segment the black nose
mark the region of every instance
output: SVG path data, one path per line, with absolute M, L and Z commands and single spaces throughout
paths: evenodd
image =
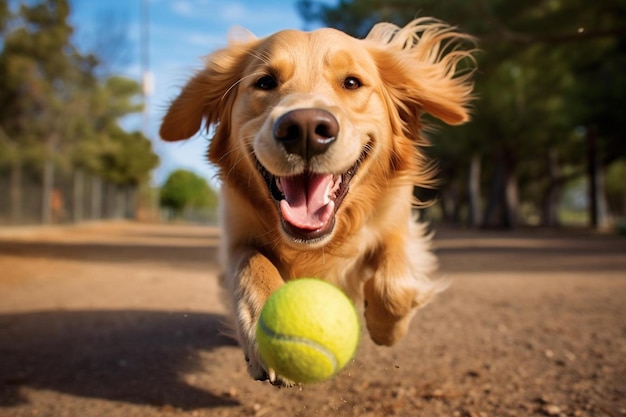
M 274 136 L 275 140 L 282 144 L 288 153 L 300 155 L 306 160 L 323 153 L 333 144 L 337 137 L 339 130 L 339 126 L 337 120 L 330 112 L 320 109 L 296 109 L 288 112 L 279 117 L 275 122 L 274 127 Z

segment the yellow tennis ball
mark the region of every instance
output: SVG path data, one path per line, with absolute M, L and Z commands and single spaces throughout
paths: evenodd
M 261 357 L 267 366 L 275 370 L 279 375 L 300 383 L 311 383 L 324 381 L 332 377 L 347 364 L 355 352 L 359 338 L 359 320 L 354 306 L 348 297 L 339 289 L 333 285 L 317 279 L 305 278 L 288 282 L 273 293 L 266 302 L 257 325 L 256 336 Z

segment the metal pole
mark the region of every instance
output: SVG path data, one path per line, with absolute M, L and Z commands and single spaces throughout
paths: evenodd
M 147 0 L 141 0 L 141 26 L 140 47 L 141 59 L 142 81 L 142 97 L 143 101 L 142 124 L 142 128 L 144 136 L 149 137 L 148 131 L 149 119 L 148 111 L 149 103 L 149 96 L 151 93 L 151 87 L 149 53 L 150 36 L 149 19 L 149 4 Z

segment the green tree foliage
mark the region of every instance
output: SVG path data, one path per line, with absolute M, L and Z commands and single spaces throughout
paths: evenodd
M 5 29 L 6 23 L 8 20 L 9 16 L 9 12 L 8 5 L 6 1 L 0 1 L 0 33 L 3 33 Z
M 204 178 L 200 177 L 194 173 L 186 170 L 177 170 L 171 173 L 161 188 L 160 201 L 161 206 L 171 209 L 178 215 L 188 208 L 207 208 L 214 209 L 217 205 L 217 196 L 214 190 L 208 184 Z
M 118 120 L 128 114 L 134 113 L 141 110 L 141 106 L 137 104 L 135 99 L 140 93 L 140 85 L 134 81 L 123 77 L 113 76 L 96 86 L 93 91 L 87 108 L 88 118 L 75 119 L 81 126 L 75 127 L 80 133 L 82 140 L 74 147 L 72 157 L 74 164 L 118 184 L 128 184 L 135 185 L 147 180 L 149 172 L 158 164 L 158 157 L 153 153 L 150 141 L 139 132 L 127 132 L 119 127 Z
M 56 166 L 84 169 L 121 185 L 132 185 L 145 181 L 158 161 L 147 138 L 138 132 L 126 132 L 118 126 L 120 118 L 142 110 L 138 103 L 141 88 L 136 81 L 114 76 L 104 79 L 97 78 L 96 69 L 100 64 L 98 56 L 79 52 L 72 40 L 73 28 L 68 22 L 71 10 L 68 0 L 42 0 L 37 2 L 22 2 L 18 10 L 11 11 L 6 1 L 0 1 L 0 29 L 3 35 L 0 44 L 0 147 L 0 164 L 25 166 L 29 169 L 40 170 L 45 161 L 53 161 Z
M 73 52 L 66 50 L 72 31 L 66 20 L 69 14 L 68 4 L 66 3 L 41 4 L 30 7 L 21 6 L 19 15 L 12 19 L 17 25 L 15 29 L 6 34 L 0 59 L 0 72 L 2 85 L 0 96 L 0 120 L 7 135 L 21 144 L 32 148 L 45 144 L 51 147 L 58 144 L 61 126 L 61 113 L 70 93 L 67 89 L 73 66 L 72 61 L 80 57 Z
M 600 166 L 606 166 L 626 153 L 624 135 L 626 119 L 622 114 L 626 104 L 626 4 L 622 2 L 573 0 L 537 0 L 522 2 L 503 0 L 421 0 L 342 0 L 333 5 L 312 0 L 299 0 L 300 14 L 308 21 L 319 21 L 357 36 L 364 36 L 374 22 L 383 20 L 402 25 L 418 16 L 433 16 L 454 25 L 477 38 L 476 100 L 471 124 L 450 129 L 443 126 L 431 138 L 435 145 L 427 150 L 439 161 L 443 186 L 441 195 L 450 197 L 457 212 L 461 212 L 466 202 L 470 162 L 482 161 L 482 184 L 484 203 L 484 225 L 513 226 L 517 221 L 517 211 L 522 201 L 538 208 L 546 225 L 552 222 L 561 187 L 568 179 L 584 173 L 589 157 L 583 132 L 597 132 Z

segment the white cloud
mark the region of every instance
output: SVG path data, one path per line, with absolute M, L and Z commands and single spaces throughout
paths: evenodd
M 253 28 L 265 35 L 275 31 L 271 28 L 288 26 L 298 28 L 301 22 L 293 2 L 272 1 L 261 4 L 250 0 L 245 0 L 226 2 L 218 2 L 206 0 L 176 0 L 170 4 L 171 10 L 179 16 L 196 21 L 204 21 L 208 24 L 215 23 L 225 26 L 239 25 L 248 28 Z
M 227 21 L 236 21 L 244 19 L 252 13 L 244 6 L 240 3 L 231 2 L 224 5 L 219 12 L 220 18 Z
M 223 21 L 236 21 L 249 16 L 250 12 L 244 4 L 237 2 L 229 2 L 221 3 L 217 5 L 205 0 L 177 0 L 171 4 L 172 11 L 178 15 L 186 18 L 205 19 L 213 19 Z
M 192 17 L 194 14 L 194 8 L 191 2 L 186 0 L 179 0 L 172 3 L 172 8 L 173 12 L 182 16 L 188 17 Z
M 222 35 L 212 34 L 193 33 L 186 36 L 187 43 L 195 46 L 208 47 L 213 48 L 225 44 L 225 36 Z

